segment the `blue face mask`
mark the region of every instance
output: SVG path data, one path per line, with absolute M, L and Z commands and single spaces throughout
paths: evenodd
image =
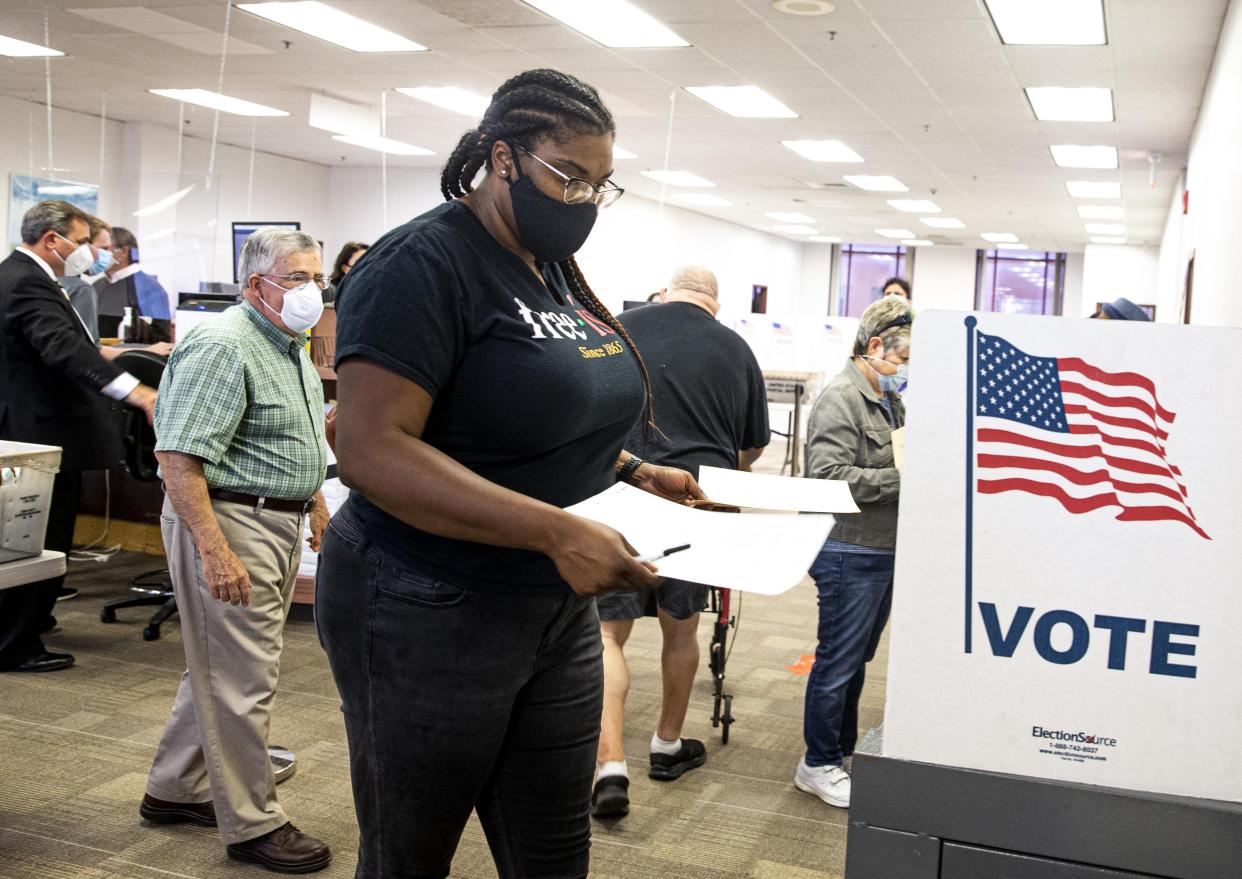
M 877 377 L 881 391 L 895 393 L 901 390 L 908 382 L 908 364 L 888 364 L 895 366 L 897 371 L 892 375 L 885 374 L 873 369 Z M 870 360 L 883 360 L 878 357 L 866 356 Z
M 96 258 L 89 270 L 90 274 L 100 274 L 104 272 L 114 264 L 114 257 L 110 250 L 102 247 L 98 249 Z

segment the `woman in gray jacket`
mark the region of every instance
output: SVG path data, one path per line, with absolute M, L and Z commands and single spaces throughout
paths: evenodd
M 900 475 L 894 463 L 891 432 L 904 424 L 904 408 L 897 391 L 906 382 L 913 311 L 906 299 L 889 295 L 867 307 L 861 318 L 853 354 L 842 371 L 829 382 L 813 407 L 808 426 L 808 476 L 846 481 L 861 511 L 856 515 L 838 517 L 810 572 L 818 588 L 819 619 L 816 658 L 806 686 L 804 736 L 807 750 L 795 774 L 795 785 L 834 806 L 849 807 L 851 781 L 842 761 L 853 753 L 858 733 L 858 705 L 865 678 L 865 665 L 873 658 L 891 606 Z

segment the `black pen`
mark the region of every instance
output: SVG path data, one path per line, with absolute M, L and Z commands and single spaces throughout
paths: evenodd
M 670 555 L 690 548 L 691 544 L 690 543 L 669 548 L 657 554 L 637 557 L 636 561 L 640 563 L 651 563 Z

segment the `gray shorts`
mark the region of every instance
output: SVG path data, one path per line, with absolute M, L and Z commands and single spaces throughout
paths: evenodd
M 660 584 L 650 589 L 633 592 L 616 592 L 603 595 L 597 598 L 597 607 L 601 621 L 616 621 L 637 619 L 645 615 L 655 616 L 655 604 L 676 620 L 684 620 L 705 609 L 710 586 L 666 577 Z

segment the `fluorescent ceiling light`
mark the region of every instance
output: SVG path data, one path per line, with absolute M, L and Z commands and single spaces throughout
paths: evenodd
M 781 223 L 804 224 L 811 224 L 815 222 L 815 218 L 800 212 L 769 212 L 764 215 Z
M 887 228 L 875 229 L 876 234 L 886 237 L 900 239 L 914 239 L 915 235 L 912 231 L 907 229 Z
M 741 86 L 686 86 L 686 91 L 729 115 L 740 118 L 797 118 L 798 114 L 780 101 L 759 87 L 752 85 Z
M 900 242 L 906 246 L 933 246 L 933 241 L 922 239 L 905 239 Z
M 838 236 L 824 235 L 813 235 L 808 238 L 808 241 L 818 243 L 841 243 L 842 239 Z
M 1107 41 L 1102 0 L 1006 0 L 984 0 L 1002 41 L 1010 45 L 1105 45 Z
M 426 52 L 427 47 L 366 21 L 314 0 L 295 0 L 295 2 L 236 3 L 238 8 L 303 33 L 357 52 L 375 53 L 380 52 Z
M 1109 181 L 1067 181 L 1065 185 L 1070 196 L 1076 198 L 1105 199 L 1121 199 L 1121 186 L 1119 182 Z
M 1094 236 L 1090 238 L 1092 244 L 1115 245 L 1119 245 L 1127 243 L 1127 238 L 1118 236 Z
M 60 51 L 33 43 L 6 36 L 0 36 L 0 55 L 11 57 L 63 57 L 65 53 Z
M 1098 122 L 1110 122 L 1115 120 L 1112 89 L 1099 87 L 1073 88 L 1047 87 L 1027 87 L 1025 91 L 1037 119 L 1041 121 Z
M 1088 205 L 1077 206 L 1077 211 L 1080 217 L 1086 219 L 1120 219 L 1124 218 L 1124 211 L 1122 207 L 1116 206 Z
M 713 182 L 687 171 L 644 170 L 640 173 L 644 176 L 672 186 L 699 188 L 707 188 L 716 186 Z
M 594 0 L 587 2 L 580 0 L 524 0 L 527 4 L 554 18 L 602 45 L 613 48 L 657 48 L 690 46 L 688 42 L 656 19 L 626 0 Z
M 149 89 L 150 93 L 176 100 L 209 108 L 236 115 L 256 117 L 283 117 L 291 115 L 285 111 L 202 89 Z
M 412 87 L 410 88 L 396 88 L 398 93 L 426 102 L 450 111 L 477 118 L 483 115 L 490 103 L 490 98 L 460 87 Z
M 418 156 L 430 156 L 436 154 L 432 150 L 383 137 L 372 135 L 354 134 L 356 135 L 333 135 L 333 139 L 337 141 L 385 153 L 397 155 Z
M 1011 233 L 1006 233 L 991 232 L 987 233 L 982 233 L 980 237 L 987 241 L 995 243 L 1013 243 L 1019 240 L 1015 234 Z
M 614 144 L 612 154 L 614 159 L 633 159 L 637 158 L 637 155 L 629 151 Z
M 155 215 L 173 206 L 185 197 L 195 188 L 196 184 L 192 184 L 160 200 L 136 210 L 133 215 L 137 217 L 146 217 Z
M 1118 151 L 1114 146 L 1054 145 L 1049 148 L 1055 163 L 1060 167 L 1073 168 L 1117 169 L 1118 165 Z
M 940 213 L 942 209 L 933 202 L 929 200 L 903 199 L 887 200 L 888 205 L 899 211 L 911 213 Z
M 960 219 L 954 218 L 930 217 L 919 218 L 921 223 L 930 227 L 945 229 L 965 229 L 965 225 Z
M 677 192 L 671 194 L 669 198 L 678 202 L 691 205 L 707 207 L 725 207 L 730 206 L 731 202 L 722 197 L 708 193 L 687 193 Z
M 809 160 L 819 162 L 842 163 L 858 163 L 864 161 L 861 156 L 838 140 L 781 140 L 782 145 Z
M 1088 223 L 1083 225 L 1087 233 L 1094 235 L 1104 235 L 1108 236 L 1115 235 L 1122 236 L 1126 235 L 1126 226 L 1122 224 L 1092 223 Z
M 818 233 L 814 227 L 806 225 L 776 225 L 772 227 L 773 231 L 783 234 L 794 235 L 814 235 Z
M 908 191 L 908 187 L 892 176 L 857 175 L 844 175 L 842 180 L 858 188 L 871 191 L 903 192 Z

